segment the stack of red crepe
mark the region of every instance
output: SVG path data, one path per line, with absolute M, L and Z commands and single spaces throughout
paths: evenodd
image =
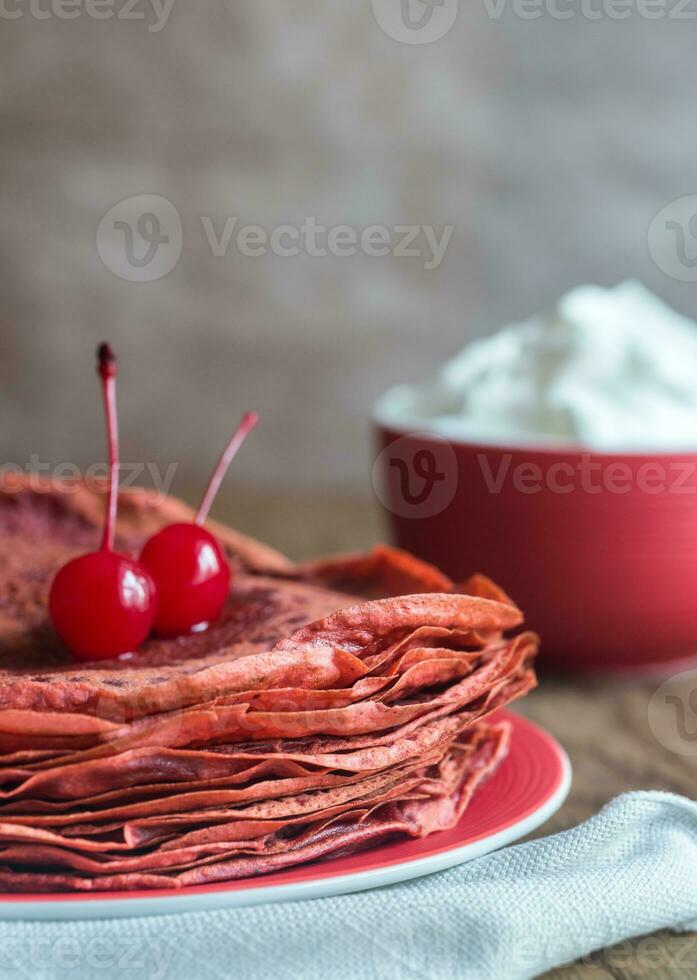
M 43 891 L 180 887 L 249 876 L 364 847 L 397 835 L 423 836 L 457 823 L 476 789 L 506 755 L 508 724 L 486 721 L 491 712 L 527 692 L 536 683 L 530 664 L 538 645 L 533 634 L 503 635 L 521 623 L 521 613 L 493 584 L 478 576 L 458 588 L 433 568 L 393 549 L 296 566 L 271 550 L 226 528 L 216 528 L 235 565 L 234 587 L 223 617 L 205 633 L 146 643 L 140 651 L 119 660 L 77 665 L 59 645 L 46 618 L 46 595 L 53 573 L 69 558 L 96 545 L 101 502 L 83 486 L 34 488 L 6 482 L 0 493 L 0 890 Z M 183 504 L 140 494 L 122 497 L 118 549 L 134 551 L 151 532 L 169 521 L 191 518 Z

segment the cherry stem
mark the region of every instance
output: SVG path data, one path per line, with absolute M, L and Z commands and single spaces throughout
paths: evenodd
M 109 464 L 109 480 L 107 510 L 101 547 L 102 551 L 113 551 L 118 499 L 119 473 L 120 464 L 115 384 L 117 369 L 115 354 L 109 344 L 103 342 L 97 350 L 98 372 L 101 379 L 103 400 L 108 442 Z
M 223 479 L 228 468 L 247 436 L 256 425 L 259 420 L 259 415 L 255 412 L 248 412 L 243 417 L 233 434 L 226 448 L 222 454 L 213 472 L 195 518 L 195 523 L 200 526 L 206 521 L 209 511 Z

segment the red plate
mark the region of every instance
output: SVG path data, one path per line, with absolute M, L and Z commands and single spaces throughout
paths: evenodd
M 36 894 L 10 894 L 0 896 L 0 919 L 74 919 L 163 914 L 181 911 L 197 911 L 270 902 L 322 897 L 389 884 L 441 870 L 471 860 L 511 842 L 536 829 L 561 806 L 569 790 L 572 770 L 564 750 L 550 735 L 526 719 L 501 711 L 497 717 L 509 719 L 513 725 L 510 753 L 493 776 L 478 791 L 458 826 L 422 839 L 388 843 L 357 854 L 305 865 L 272 874 L 244 880 L 190 888 L 98 893 L 86 897 L 84 893 Z

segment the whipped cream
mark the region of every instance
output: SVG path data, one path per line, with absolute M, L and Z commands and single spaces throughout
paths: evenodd
M 439 369 L 434 378 L 417 385 L 400 385 L 386 392 L 376 405 L 376 418 L 381 423 L 403 429 L 431 431 L 448 438 L 502 444 L 576 445 L 599 451 L 657 451 L 697 449 L 697 325 L 670 308 L 638 283 L 629 281 L 610 289 L 593 286 L 578 287 L 561 298 L 551 311 L 508 326 L 490 337 L 472 342 Z

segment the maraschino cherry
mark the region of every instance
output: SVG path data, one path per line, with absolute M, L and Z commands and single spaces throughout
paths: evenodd
M 203 630 L 219 617 L 229 593 L 232 576 L 230 565 L 219 542 L 203 525 L 226 471 L 246 437 L 258 421 L 258 414 L 250 412 L 243 417 L 215 468 L 193 523 L 179 523 L 167 526 L 148 540 L 140 556 L 140 560 L 155 581 L 158 597 L 154 630 L 161 636 L 179 635 Z
M 98 370 L 101 380 L 109 448 L 109 482 L 107 512 L 100 551 L 75 558 L 58 571 L 52 583 L 49 599 L 50 616 L 57 633 L 76 657 L 82 660 L 107 659 L 135 650 L 152 630 L 156 601 L 155 586 L 149 573 L 137 562 L 113 551 L 118 494 L 119 460 L 115 389 L 116 359 L 108 343 L 98 348 Z

